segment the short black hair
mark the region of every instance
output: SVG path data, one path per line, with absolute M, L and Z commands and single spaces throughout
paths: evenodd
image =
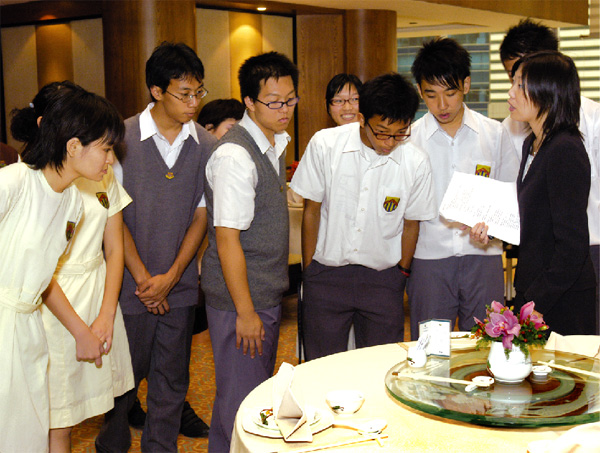
M 78 138 L 82 145 L 86 146 L 95 141 L 101 139 L 106 143 L 116 147 L 122 141 L 125 131 L 123 120 L 115 106 L 103 97 L 80 88 L 75 90 L 60 89 L 49 101 L 43 113 L 38 132 L 32 141 L 27 143 L 26 147 L 22 154 L 22 160 L 35 169 L 42 169 L 50 166 L 60 171 L 63 167 L 67 152 L 66 145 L 71 138 Z
M 467 50 L 455 40 L 451 38 L 446 38 L 438 37 L 424 43 L 418 52 L 411 68 L 413 76 L 419 85 L 424 81 L 433 84 L 438 84 L 453 89 L 460 89 L 460 85 L 466 78 L 470 76 L 471 58 Z
M 557 51 L 541 51 L 526 55 L 516 62 L 513 68 L 513 75 L 521 67 L 523 89 L 527 98 L 539 109 L 538 118 L 547 115 L 543 125 L 544 143 L 555 134 L 561 131 L 566 131 L 576 134 L 580 134 L 578 126 L 580 115 L 580 82 L 577 69 L 571 58 Z
M 277 80 L 282 77 L 291 76 L 295 90 L 297 93 L 299 72 L 296 66 L 288 57 L 283 54 L 274 51 L 254 56 L 246 60 L 241 66 L 238 73 L 238 78 L 240 86 L 242 101 L 247 97 L 256 101 L 261 88 L 261 82 L 264 84 L 268 79 L 273 78 Z
M 359 91 L 360 100 L 359 105 L 359 111 L 363 115 L 365 122 L 376 115 L 380 115 L 383 120 L 387 120 L 391 122 L 401 121 L 409 123 L 413 120 L 419 105 L 419 96 L 413 84 L 400 74 L 396 73 L 388 73 L 374 78 L 364 83 Z
M 171 80 L 179 80 L 189 78 L 193 78 L 201 82 L 204 78 L 204 66 L 194 50 L 184 43 L 173 43 L 165 41 L 155 48 L 152 54 L 146 63 L 146 84 L 149 89 L 153 86 L 160 88 L 163 92 L 167 90 Z
M 232 118 L 238 121 L 242 119 L 245 109 L 242 103 L 236 99 L 217 99 L 205 104 L 199 114 L 197 121 L 201 126 L 206 127 L 206 125 L 211 124 L 216 128 L 224 121 L 229 118 Z
M 355 88 L 358 92 L 362 85 L 362 82 L 356 75 L 347 73 L 339 73 L 332 78 L 329 82 L 326 88 L 326 96 L 325 94 L 327 111 L 329 112 L 330 103 L 334 96 L 340 92 L 348 83 Z
M 517 59 L 529 53 L 545 50 L 557 51 L 559 47 L 559 42 L 556 34 L 553 30 L 539 22 L 535 22 L 528 18 L 522 20 L 515 26 L 509 28 L 500 46 L 500 54 L 502 62 L 508 60 Z
M 63 90 L 72 91 L 82 88 L 70 81 L 66 80 L 61 82 L 52 82 L 44 86 L 36 95 L 27 107 L 20 109 L 15 108 L 11 112 L 11 121 L 10 128 L 13 138 L 20 142 L 27 143 L 31 142 L 40 131 L 36 120 L 41 116 L 43 116 L 48 105 L 55 97 L 65 93 Z

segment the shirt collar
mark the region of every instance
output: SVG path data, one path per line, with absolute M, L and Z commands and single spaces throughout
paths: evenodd
M 152 116 L 150 111 L 155 104 L 152 101 L 141 114 L 139 119 L 140 127 L 140 141 L 143 141 L 155 135 L 163 137 L 159 130 Z M 189 122 L 183 124 L 182 128 L 175 141 L 179 138 L 183 141 L 187 139 L 190 135 L 199 144 L 199 140 L 196 129 L 194 126 L 194 121 L 190 120 Z
M 245 111 L 244 115 L 239 124 L 246 129 L 257 145 L 261 153 L 265 154 L 269 149 L 274 148 L 277 157 L 281 156 L 291 138 L 286 131 L 274 134 L 275 146 L 273 147 L 263 132 L 255 122 L 250 117 L 247 111 Z
M 427 112 L 423 118 L 425 124 L 426 138 L 430 139 L 432 135 L 438 131 L 445 133 L 445 132 L 439 124 L 434 115 L 429 112 Z M 478 134 L 479 130 L 478 126 L 470 109 L 463 103 L 464 110 L 463 115 L 462 122 L 459 130 L 464 126 L 468 127 Z

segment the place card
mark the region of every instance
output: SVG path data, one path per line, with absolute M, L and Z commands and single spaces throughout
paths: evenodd
M 438 319 L 432 319 L 419 322 L 419 337 L 426 335 L 430 336 L 426 348 L 427 356 L 433 355 L 435 356 L 450 357 L 450 340 L 451 324 L 450 320 Z

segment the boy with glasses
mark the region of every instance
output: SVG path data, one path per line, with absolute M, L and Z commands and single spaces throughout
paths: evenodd
M 225 134 L 211 156 L 206 168 L 209 245 L 202 259 L 201 285 L 205 295 L 208 323 L 215 363 L 216 389 L 209 440 L 209 452 L 229 452 L 235 416 L 242 401 L 257 385 L 272 376 L 274 370 L 281 317 L 281 303 L 284 291 L 288 288 L 288 270 L 289 226 L 286 191 L 285 150 L 290 138 L 285 131 L 291 120 L 297 103 L 298 69 L 286 56 L 274 51 L 249 58 L 241 66 L 238 74 L 242 98 L 246 108 L 243 118 Z
M 457 171 L 505 181 L 515 181 L 519 169 L 511 139 L 498 121 L 490 119 L 468 108 L 463 101 L 470 88 L 470 54 L 459 44 L 450 38 L 437 38 L 423 44 L 411 68 L 421 96 L 429 110 L 413 127 L 411 140 L 427 152 L 431 162 L 436 198 L 439 206 L 453 174 Z M 457 317 L 460 331 L 471 330 L 474 315 L 482 320 L 485 316 L 485 306 L 494 301 L 503 301 L 504 289 L 501 241 L 495 240 L 486 246 L 470 241 L 468 231 L 461 230 L 461 225 L 439 216 L 422 224 L 413 262 L 411 278 L 407 286 L 411 317 L 411 339 L 418 338 L 419 322 L 432 318 L 449 319 L 453 329 Z
M 350 325 L 354 323 L 357 348 L 404 340 L 404 291 L 419 231 L 419 222 L 433 218 L 437 213 L 429 161 L 425 153 L 409 141 L 411 123 L 418 107 L 418 95 L 414 87 L 399 74 L 386 74 L 368 81 L 360 89 L 360 121 L 317 132 L 310 141 L 291 183 L 291 188 L 306 200 L 302 226 L 303 284 L 304 303 L 302 316 L 306 359 L 313 359 L 346 350 Z
M 97 451 L 127 451 L 131 443 L 127 414 L 135 400 L 140 381 L 146 377 L 148 383 L 147 402 L 148 410 L 141 442 L 142 451 L 176 452 L 178 435 L 189 381 L 189 366 L 194 313 L 198 300 L 197 266 L 194 259 L 206 231 L 206 209 L 204 199 L 204 173 L 210 150 L 216 141 L 213 136 L 193 121 L 201 99 L 206 93 L 203 83 L 204 71 L 202 63 L 193 50 L 183 43 L 175 44 L 164 42 L 154 50 L 146 65 L 146 82 L 153 100 L 143 112 L 125 121 L 126 131 L 124 142 L 126 157 L 113 169 L 134 202 L 123 210 L 126 267 L 120 297 L 120 301 L 128 337 L 135 379 L 135 389 L 116 399 L 114 409 L 108 413 L 96 441 Z

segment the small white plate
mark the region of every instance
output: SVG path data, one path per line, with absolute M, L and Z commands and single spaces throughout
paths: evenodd
M 242 428 L 247 432 L 258 436 L 276 439 L 281 439 L 283 437 L 279 429 L 276 430 L 265 427 L 265 425 L 255 423 L 255 418 L 258 414 L 258 418 L 260 421 L 260 412 L 265 406 L 245 410 L 242 420 Z M 310 425 L 311 431 L 313 435 L 318 433 L 331 427 L 334 421 L 333 414 L 329 411 L 318 409 L 313 407 L 314 411 L 320 413 L 320 419 L 313 424 Z M 312 406 L 308 406 L 306 409 L 310 408 Z

